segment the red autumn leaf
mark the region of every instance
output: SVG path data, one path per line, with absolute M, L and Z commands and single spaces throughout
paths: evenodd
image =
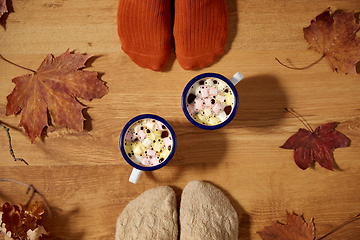
M 6 0 L 0 0 L 0 19 L 4 13 L 8 12 L 7 6 L 6 4 Z
M 89 101 L 94 98 L 101 98 L 109 91 L 102 81 L 97 78 L 97 72 L 91 71 L 82 71 L 77 69 L 85 67 L 85 63 L 92 55 L 73 54 L 68 51 L 55 58 L 50 53 L 45 59 L 35 73 L 17 77 L 12 80 L 16 85 L 11 94 L 7 96 L 6 115 L 18 114 L 21 110 L 21 117 L 20 126 L 24 127 L 32 142 L 40 135 L 44 127 L 48 126 L 48 112 L 55 126 L 62 125 L 80 132 L 83 128 L 83 123 L 84 119 L 82 111 L 85 107 L 76 99 L 79 98 Z
M 337 122 L 330 122 L 322 125 L 318 127 L 312 132 L 306 129 L 300 128 L 297 133 L 292 136 L 280 147 L 286 149 L 294 149 L 294 156 L 295 162 L 298 166 L 300 168 L 304 170 L 308 168 L 312 161 L 316 161 L 323 167 L 330 170 L 333 170 L 333 150 L 337 148 L 348 147 L 350 143 L 350 141 L 346 136 L 339 132 L 334 129 L 339 123 Z
M 288 212 L 286 212 L 287 224 L 283 224 L 276 222 L 272 223 L 272 225 L 264 227 L 264 229 L 258 232 L 257 232 L 263 240 L 313 240 L 315 237 L 315 230 L 313 220 L 310 220 L 310 223 L 308 224 L 304 221 L 302 217 L 295 214 L 291 214 Z
M 360 38 L 355 35 L 359 28 L 360 24 L 357 24 L 354 15 L 354 11 L 341 13 L 340 14 L 337 10 L 332 17 L 329 8 L 312 20 L 309 26 L 303 29 L 305 39 L 310 45 L 309 49 L 322 54 L 328 61 L 333 71 L 341 73 L 356 73 L 356 63 L 360 61 Z

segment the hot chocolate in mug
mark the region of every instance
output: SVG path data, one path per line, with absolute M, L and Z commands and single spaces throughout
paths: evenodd
M 164 167 L 171 159 L 175 153 L 176 143 L 176 138 L 174 130 L 166 120 L 156 115 L 150 114 L 142 114 L 144 115 L 139 115 L 131 119 L 124 127 L 120 135 L 119 145 L 122 154 L 127 163 L 133 167 L 132 172 L 130 176 L 129 181 L 136 184 L 142 172 L 143 171 L 153 171 Z
M 238 94 L 235 86 L 244 76 L 238 71 L 232 78 L 228 79 L 222 75 L 215 73 L 204 73 L 196 76 L 190 80 L 184 89 L 181 100 L 183 111 L 186 117 L 193 125 L 206 130 L 214 130 L 225 126 L 230 123 L 236 114 L 239 103 Z

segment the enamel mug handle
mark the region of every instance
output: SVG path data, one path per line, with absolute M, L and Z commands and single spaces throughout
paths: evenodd
M 142 172 L 141 170 L 134 168 L 133 169 L 130 176 L 129 181 L 132 183 L 136 184 L 139 179 Z
M 230 80 L 233 84 L 234 86 L 238 83 L 243 79 L 243 75 L 239 72 L 238 72 L 231 78 L 230 79 Z

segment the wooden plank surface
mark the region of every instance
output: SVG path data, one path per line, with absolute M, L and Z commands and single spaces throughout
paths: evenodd
M 320 55 L 308 50 L 301 28 L 307 27 L 313 18 L 329 7 L 333 10 L 355 11 L 357 19 L 360 11 L 360 2 L 356 0 L 331 1 L 307 0 L 227 0 L 230 33 L 225 52 L 216 62 L 207 68 L 190 71 L 183 70 L 178 63 L 172 46 L 168 64 L 161 73 L 137 67 L 122 51 L 116 29 L 117 0 L 90 1 L 82 0 L 57 0 L 29 1 L 11 0 L 11 13 L 3 20 L 0 29 L 0 54 L 12 61 L 35 70 L 48 53 L 59 55 L 66 50 L 95 55 L 89 62 L 86 70 L 97 71 L 110 90 L 103 98 L 84 103 L 89 107 L 86 113 L 85 130 L 81 132 L 62 129 L 48 131 L 47 135 L 31 144 L 23 129 L 19 128 L 20 116 L 5 116 L 6 97 L 14 87 L 12 78 L 30 73 L 0 60 L 0 121 L 9 125 L 15 154 L 28 162 L 29 166 L 13 161 L 8 150 L 8 141 L 4 131 L 0 131 L 0 178 L 9 178 L 33 185 L 46 197 L 53 209 L 54 218 L 46 223 L 46 228 L 59 239 L 114 239 L 116 219 L 128 203 L 144 191 L 158 186 L 167 185 L 174 188 L 179 202 L 182 189 L 192 180 L 202 180 L 212 183 L 223 191 L 236 209 L 240 219 L 239 239 L 261 239 L 256 232 L 275 221 L 285 222 L 286 211 L 302 214 L 307 221 L 314 217 L 317 238 L 331 229 L 360 213 L 360 110 L 360 76 L 333 73 L 325 59 L 308 70 L 296 71 L 282 67 L 275 60 L 275 56 L 286 63 L 301 67 L 315 61 Z M 174 128 L 178 139 L 177 152 L 167 167 L 152 173 L 144 173 L 136 185 L 127 181 L 132 168 L 122 158 L 118 145 L 120 132 L 129 119 L 141 113 L 152 113 L 165 117 Z M 246 77 L 236 86 L 240 99 L 239 111 L 233 121 L 223 129 L 212 131 L 200 130 L 191 125 L 183 115 L 180 100 L 183 88 L 192 77 L 205 72 L 218 72 L 230 78 L 238 70 Z M 284 109 L 292 108 L 304 116 L 312 127 L 332 121 L 340 122 L 337 129 L 351 139 L 351 147 L 335 150 L 335 171 L 329 171 L 316 164 L 303 172 L 293 162 L 293 151 L 278 148 L 303 125 Z M 0 202 L 25 203 L 28 199 L 25 186 L 2 182 L 0 186 Z M 360 220 L 346 226 L 332 235 L 332 239 L 360 239 Z

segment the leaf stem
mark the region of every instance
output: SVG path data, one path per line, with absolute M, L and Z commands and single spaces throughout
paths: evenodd
M 0 54 L 0 58 L 1 58 L 5 61 L 13 65 L 26 70 L 33 72 L 35 75 L 36 73 L 37 72 L 33 70 L 19 65 L 10 61 L 5 58 Z
M 12 147 L 11 141 L 11 137 L 9 132 L 9 128 L 6 128 L 8 127 L 2 125 L 1 123 L 0 126 L 0 127 L 4 129 L 6 131 L 9 142 L 9 147 L 11 156 L 13 157 L 14 161 L 19 161 L 23 162 L 27 165 L 30 165 L 22 158 L 16 158 Z
M 26 184 L 16 180 L 10 179 L 0 179 L 0 181 L 5 182 L 11 182 L 19 184 L 27 187 L 28 188 L 26 194 L 28 194 L 31 190 L 33 191 L 31 196 L 26 205 L 26 207 L 28 207 L 32 199 L 34 198 L 35 194 L 41 195 L 40 196 L 43 200 L 46 208 L 49 213 L 49 216 L 52 217 L 52 215 L 51 211 L 50 206 L 47 201 L 45 197 L 38 191 L 35 188 L 32 184 L 30 185 Z
M 312 128 L 308 122 L 299 114 L 292 109 L 285 108 L 286 112 L 287 111 L 297 118 L 306 128 L 306 129 L 312 133 L 314 132 Z
M 292 67 L 288 66 L 283 63 L 277 58 L 274 59 L 277 61 L 278 61 L 278 63 L 287 68 L 295 70 L 304 70 L 309 68 L 315 65 L 321 61 L 325 56 L 325 54 L 323 54 L 319 59 L 307 66 L 300 68 Z
M 357 220 L 360 219 L 360 214 L 357 215 L 351 219 L 347 221 L 332 229 L 327 233 L 323 236 L 317 239 L 318 240 L 324 239 L 325 238 L 336 231 L 348 224 Z

